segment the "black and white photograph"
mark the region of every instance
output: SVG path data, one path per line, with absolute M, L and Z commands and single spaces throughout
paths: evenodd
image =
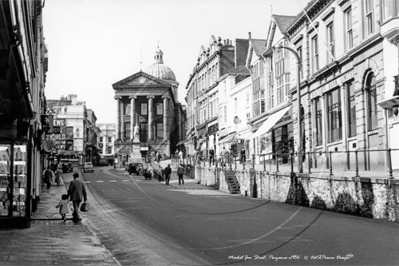
M 0 1 L 0 266 L 86 265 L 103 266 L 302 265 L 399 265 L 399 83 L 399 0 L 393 0 L 4 0 Z

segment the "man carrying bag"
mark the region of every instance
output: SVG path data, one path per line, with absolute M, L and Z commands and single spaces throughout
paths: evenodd
M 74 211 L 73 212 L 73 220 L 76 222 L 81 220 L 81 218 L 79 215 L 79 209 L 82 199 L 84 199 L 84 203 L 86 203 L 87 199 L 87 195 L 84 183 L 79 179 L 79 174 L 74 172 L 73 176 L 74 180 L 70 182 L 68 193 L 73 204 Z

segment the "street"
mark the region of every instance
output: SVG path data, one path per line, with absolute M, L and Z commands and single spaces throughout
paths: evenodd
M 84 178 L 89 191 L 89 201 L 92 207 L 91 211 L 85 214 L 90 228 L 97 235 L 104 245 L 122 265 L 296 265 L 396 265 L 399 258 L 397 251 L 399 226 L 394 223 L 317 210 L 303 207 L 271 202 L 261 199 L 254 199 L 228 194 L 199 185 L 187 179 L 185 185 L 179 186 L 176 174 L 172 173 L 170 187 L 157 180 L 144 180 L 144 176 L 129 176 L 125 171 L 104 167 L 95 169 L 94 173 L 85 173 Z

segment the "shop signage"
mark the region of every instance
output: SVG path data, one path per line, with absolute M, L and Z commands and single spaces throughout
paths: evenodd
M 215 124 L 208 127 L 208 134 L 210 135 L 216 133 L 218 130 L 218 124 Z
M 41 146 L 41 148 L 42 150 L 48 153 L 52 152 L 55 148 L 56 147 L 56 143 L 55 140 L 49 137 L 45 139 Z
M 41 120 L 42 130 L 47 131 L 45 132 L 50 132 L 52 131 L 53 123 L 53 115 L 41 115 Z
M 311 99 L 322 96 L 324 93 L 339 86 L 342 86 L 342 84 L 351 79 L 354 78 L 354 71 L 353 69 L 338 78 L 332 80 L 326 83 L 321 87 L 317 89 L 311 93 Z
M 61 132 L 61 127 L 55 126 L 53 126 L 52 131 L 51 133 L 56 134 L 60 134 Z

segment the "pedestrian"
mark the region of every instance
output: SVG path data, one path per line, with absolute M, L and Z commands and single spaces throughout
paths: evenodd
M 226 152 L 225 148 L 224 146 L 220 153 L 221 166 L 224 167 L 225 165 L 225 158 L 227 151 Z
M 54 171 L 55 179 L 55 183 L 59 186 L 62 182 L 60 174 L 60 171 L 56 170 Z
M 182 163 L 183 161 L 183 153 L 181 149 L 179 152 L 179 162 L 177 163 Z
M 246 161 L 246 152 L 244 148 L 245 147 L 242 147 L 241 152 L 241 162 L 243 165 Z
M 79 174 L 75 172 L 73 175 L 74 180 L 70 182 L 69 188 L 68 190 L 68 194 L 73 204 L 74 211 L 73 212 L 73 218 L 75 222 L 81 220 L 81 218 L 79 215 L 79 208 L 82 200 L 83 198 L 85 203 L 87 200 L 87 195 L 84 183 L 79 179 Z
M 51 185 L 51 183 L 54 177 L 54 173 L 51 169 L 49 165 L 45 171 L 44 169 L 43 176 L 43 182 L 47 185 L 47 189 L 50 189 Z
M 60 213 L 63 220 L 66 221 L 66 214 L 69 213 L 68 206 L 69 202 L 68 198 L 69 198 L 68 194 L 63 194 L 60 201 L 56 207 L 57 208 L 59 208 L 59 213 Z
M 213 149 L 214 148 L 210 148 L 209 153 L 209 166 L 214 165 L 214 157 L 215 153 Z
M 184 184 L 184 180 L 183 177 L 185 170 L 184 172 L 184 168 L 182 164 L 181 163 L 178 167 L 177 172 L 179 180 L 179 185 L 183 185 Z
M 169 185 L 170 178 L 172 170 L 171 171 L 170 164 L 168 164 L 168 165 L 165 169 L 165 181 L 166 185 Z
M 164 181 L 165 177 L 165 171 L 160 165 L 158 179 L 159 182 Z

